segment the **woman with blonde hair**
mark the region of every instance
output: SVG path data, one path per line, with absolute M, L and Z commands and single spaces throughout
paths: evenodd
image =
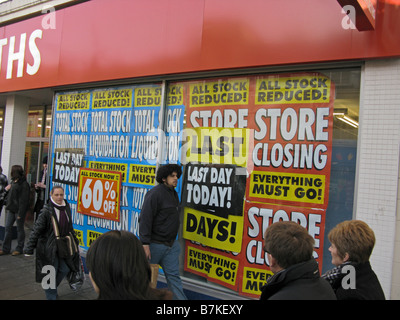
M 331 285 L 334 290 L 338 300 L 384 300 L 385 298 L 381 285 L 375 273 L 372 269 L 369 260 L 375 244 L 375 236 L 373 231 L 365 222 L 358 220 L 351 220 L 340 223 L 328 233 L 328 238 L 331 243 L 329 250 L 332 256 L 332 262 L 336 267 L 322 275 Z

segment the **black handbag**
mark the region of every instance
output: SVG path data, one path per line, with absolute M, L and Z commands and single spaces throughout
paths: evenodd
M 66 277 L 70 287 L 74 291 L 79 290 L 82 286 L 85 280 L 85 276 L 83 264 L 81 258 L 79 254 L 79 249 L 77 245 L 71 232 L 69 232 L 69 235 L 61 237 L 59 233 L 58 223 L 57 222 L 53 215 L 52 218 L 52 222 L 56 239 L 57 250 L 59 258 L 66 259 L 67 265 L 71 261 L 76 261 L 76 259 L 80 260 L 76 262 L 80 263 L 79 264 L 78 268 L 75 272 L 73 267 Z
M 67 275 L 67 280 L 71 289 L 74 291 L 75 291 L 79 290 L 82 286 L 85 280 L 85 274 L 82 260 L 80 256 L 79 257 L 79 266 L 78 271 L 70 271 Z
M 57 220 L 52 215 L 52 222 L 55 235 L 58 255 L 59 258 L 66 259 L 73 257 L 76 253 L 80 253 L 77 245 L 71 232 L 69 232 L 69 234 L 65 236 L 60 236 Z

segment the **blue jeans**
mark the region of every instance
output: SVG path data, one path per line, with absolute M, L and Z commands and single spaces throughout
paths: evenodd
M 12 228 L 15 221 L 17 221 L 17 246 L 15 250 L 21 253 L 23 252 L 24 245 L 25 239 L 25 233 L 24 228 L 25 216 L 24 216 L 19 219 L 17 219 L 17 214 L 10 211 L 6 210 L 5 229 L 5 235 L 3 243 L 3 248 L 2 250 L 6 253 L 10 253 L 11 249 L 12 237 Z
M 54 289 L 44 289 L 45 293 L 47 301 L 48 300 L 56 300 L 57 296 L 57 288 L 61 282 L 69 272 L 70 270 L 66 263 L 64 259 L 59 259 L 57 256 L 55 262 L 53 266 L 55 270 L 55 274 L 56 278 L 55 280 L 56 288 Z
M 155 243 L 151 243 L 150 246 L 151 257 L 150 262 L 152 264 L 159 264 L 162 268 L 164 272 L 167 282 L 168 287 L 172 291 L 174 300 L 188 300 L 183 290 L 182 284 L 179 272 L 179 261 L 180 245 L 177 239 L 171 247 L 163 244 Z

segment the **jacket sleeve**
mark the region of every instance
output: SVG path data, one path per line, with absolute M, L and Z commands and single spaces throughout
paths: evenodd
M 49 219 L 49 215 L 44 212 L 42 212 L 38 217 L 38 218 L 31 233 L 30 237 L 25 247 L 25 248 L 24 252 L 28 254 L 33 254 L 33 250 L 36 248 L 38 240 L 39 239 L 41 235 L 45 234 L 47 228 L 49 224 L 48 219 Z M 44 211 L 45 209 L 46 208 L 41 209 Z
M 154 193 L 149 191 L 146 195 L 144 200 L 142 206 L 141 212 L 139 218 L 139 238 L 143 244 L 150 244 L 152 231 L 153 219 L 157 211 L 157 201 Z

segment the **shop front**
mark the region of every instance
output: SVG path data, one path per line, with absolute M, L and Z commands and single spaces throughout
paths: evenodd
M 397 86 L 387 89 L 392 105 L 393 122 L 382 122 L 394 128 L 400 107 L 394 95 L 399 86 L 399 71 L 400 46 L 387 31 L 396 11 L 394 6 L 381 2 L 374 31 L 362 31 L 343 29 L 341 22 L 345 16 L 338 2 L 322 5 L 318 1 L 296 2 L 289 6 L 273 4 L 293 18 L 289 24 L 268 32 L 275 19 L 266 3 L 254 1 L 254 7 L 239 1 L 232 5 L 203 1 L 194 3 L 175 1 L 153 4 L 148 2 L 100 1 L 86 2 L 54 12 L 56 28 L 43 29 L 41 16 L 2 28 L 4 44 L 1 79 L 3 96 L 16 96 L 40 91 L 51 88 L 52 122 L 49 145 L 39 141 L 48 152 L 49 186 L 62 185 L 72 209 L 74 226 L 78 236 L 83 257 L 93 241 L 108 230 L 126 230 L 138 235 L 138 220 L 144 196 L 154 186 L 156 169 L 164 163 L 179 163 L 184 171 L 177 188 L 181 203 L 181 224 L 178 236 L 181 244 L 180 266 L 184 287 L 192 299 L 211 298 L 226 299 L 259 297 L 261 287 L 272 274 L 263 247 L 263 234 L 268 225 L 281 220 L 295 221 L 305 227 L 315 240 L 314 256 L 322 273 L 332 267 L 327 234 L 339 222 L 352 219 L 365 219 L 375 228 L 378 241 L 393 256 L 396 234 L 394 228 L 397 206 L 397 193 L 390 197 L 391 190 L 371 190 L 361 182 L 371 173 L 363 164 L 370 163 L 367 146 L 375 144 L 391 148 L 388 141 L 367 141 L 360 138 L 374 128 L 372 110 L 379 110 L 388 104 L 371 102 L 369 94 L 373 79 L 375 86 L 394 81 Z M 360 200 L 368 193 L 388 196 L 386 203 L 395 205 L 384 209 L 377 201 L 369 206 L 383 208 L 379 219 L 370 219 Z M 3 138 L 2 162 L 11 158 L 14 126 Z M 384 271 L 378 263 L 377 268 L 388 298 L 393 288 L 392 272 Z M 398 150 L 375 162 L 375 170 L 382 170 L 376 166 L 399 162 Z M 388 72 L 377 79 L 373 71 L 380 67 L 381 60 Z M 18 107 L 7 98 L 5 113 Z M 271 21 L 265 22 L 255 8 L 269 15 Z M 399 173 L 386 167 L 395 182 Z M 382 46 L 377 38 L 387 40 L 393 46 Z M 129 27 L 122 27 L 122 21 L 128 21 Z M 104 26 L 103 20 L 116 22 Z M 374 252 L 376 260 L 383 252 Z M 229 19 L 239 12 L 236 21 Z M 160 269 L 160 286 L 164 279 Z M 7 136 L 12 144 L 4 143 Z M 372 57 L 380 61 L 370 63 Z

